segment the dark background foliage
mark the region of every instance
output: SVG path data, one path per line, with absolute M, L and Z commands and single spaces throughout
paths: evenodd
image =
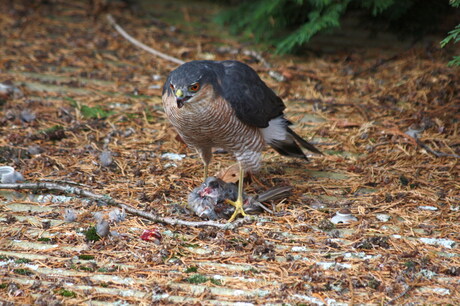
M 311 38 L 317 34 L 339 29 L 344 18 L 351 18 L 359 20 L 358 26 L 375 32 L 390 31 L 395 33 L 402 39 L 410 39 L 416 41 L 428 34 L 435 34 L 444 33 L 453 28 L 458 21 L 459 13 L 458 6 L 460 1 L 456 0 L 452 2 L 432 0 L 427 1 L 419 0 L 407 0 L 403 1 L 391 0 L 346 0 L 342 1 L 326 0 L 274 0 L 240 1 L 225 1 L 230 7 L 217 15 L 215 19 L 220 24 L 227 25 L 233 33 L 243 33 L 249 35 L 257 41 L 273 45 L 278 53 L 292 53 L 309 42 Z

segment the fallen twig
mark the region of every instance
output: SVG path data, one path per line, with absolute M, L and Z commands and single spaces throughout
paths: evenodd
M 374 151 L 377 147 L 384 146 L 385 146 L 391 143 L 392 142 L 386 141 L 384 142 L 378 143 L 374 145 L 366 145 L 366 150 L 370 153 L 374 152 Z
M 243 54 L 250 56 L 254 58 L 260 62 L 267 70 L 268 68 L 268 72 L 271 77 L 279 82 L 282 82 L 286 80 L 286 79 L 283 75 L 276 71 L 272 69 L 272 65 L 267 61 L 265 59 L 261 54 L 253 50 L 243 50 Z
M 378 61 L 373 65 L 372 66 L 358 71 L 353 74 L 353 78 L 355 78 L 362 75 L 363 74 L 374 71 L 381 66 L 389 62 L 394 61 L 400 58 L 400 54 L 397 54 L 390 57 L 389 58 L 381 59 Z
M 415 137 L 416 142 L 417 144 L 428 152 L 436 156 L 437 157 L 451 157 L 460 158 L 460 155 L 456 154 L 452 154 L 440 152 L 434 150 L 430 147 L 422 142 L 419 138 Z
M 406 286 L 405 289 L 399 295 L 395 297 L 385 304 L 386 305 L 392 305 L 399 299 L 406 295 L 409 291 L 413 289 L 413 287 L 407 284 L 404 285 Z
M 67 180 L 60 180 L 44 179 L 40 179 L 41 182 L 48 182 L 56 184 L 64 184 L 78 186 L 85 187 L 89 188 L 91 186 L 84 184 Z
M 355 304 L 355 301 L 354 296 L 355 296 L 354 292 L 354 288 L 352 279 L 350 275 L 348 273 L 347 275 L 349 286 L 350 296 L 351 296 L 350 300 L 350 304 L 353 305 Z
M 107 18 L 107 19 L 110 25 L 112 25 L 119 34 L 120 34 L 130 42 L 136 46 L 154 55 L 173 62 L 179 64 L 181 64 L 186 63 L 185 62 L 177 58 L 168 55 L 149 47 L 131 36 L 120 26 L 116 23 L 113 17 L 109 14 L 108 13 Z
M 54 183 L 47 183 L 49 182 L 42 183 L 28 183 L 6 184 L 0 184 L 0 189 L 21 190 L 37 190 L 60 191 L 66 194 L 72 194 L 88 198 L 113 206 L 117 206 L 124 209 L 129 213 L 139 216 L 157 223 L 162 223 L 170 225 L 180 225 L 192 227 L 201 227 L 210 226 L 219 228 L 225 230 L 232 230 L 242 225 L 250 220 L 250 218 L 239 219 L 231 223 L 220 223 L 213 221 L 201 221 L 197 222 L 193 221 L 187 221 L 179 219 L 167 217 L 161 217 L 148 212 L 142 211 L 123 203 L 117 201 L 106 195 L 102 195 L 70 185 L 62 185 Z
M 173 62 L 181 65 L 185 63 L 185 61 L 179 59 L 168 55 L 163 53 L 148 46 L 139 41 L 127 33 L 122 27 L 117 24 L 112 16 L 108 13 L 107 18 L 110 25 L 114 27 L 116 31 L 130 42 L 136 46 L 154 55 Z M 261 54 L 255 51 L 251 50 L 243 50 L 243 54 L 253 57 L 259 61 L 268 71 L 270 76 L 274 79 L 280 82 L 285 81 L 285 77 L 278 72 L 271 69 L 272 68 L 271 64 L 264 59 Z

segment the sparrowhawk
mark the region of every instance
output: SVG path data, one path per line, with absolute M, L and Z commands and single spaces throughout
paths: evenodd
M 237 61 L 228 60 L 224 61 L 193 61 L 185 63 L 171 72 L 163 88 L 162 97 L 166 114 L 173 125 L 186 144 L 196 149 L 202 158 L 204 165 L 204 178 L 208 177 L 208 168 L 212 155 L 212 148 L 222 148 L 233 153 L 240 166 L 237 202 L 228 201 L 235 207 L 235 211 L 229 221 L 233 221 L 239 214 L 245 215 L 243 208 L 243 185 L 244 171 L 256 171 L 260 168 L 261 158 L 261 152 L 265 145 L 269 145 L 282 155 L 293 157 L 307 158 L 300 147 L 301 146 L 313 152 L 321 154 L 319 150 L 296 134 L 290 127 L 291 123 L 285 119 L 283 113 L 285 106 L 282 100 L 263 82 L 255 71 L 247 65 Z

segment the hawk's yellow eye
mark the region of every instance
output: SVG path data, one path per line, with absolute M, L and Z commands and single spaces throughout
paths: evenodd
M 199 90 L 200 89 L 200 85 L 199 83 L 195 83 L 191 85 L 188 88 L 189 91 L 195 92 Z

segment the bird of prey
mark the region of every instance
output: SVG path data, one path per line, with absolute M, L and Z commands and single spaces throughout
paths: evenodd
M 283 113 L 285 106 L 282 100 L 265 84 L 251 67 L 239 61 L 228 60 L 224 61 L 193 61 L 183 64 L 171 72 L 163 87 L 162 98 L 166 115 L 186 144 L 196 149 L 204 163 L 204 178 L 208 178 L 208 166 L 212 157 L 212 148 L 222 148 L 234 154 L 240 168 L 237 201 L 227 201 L 235 206 L 235 210 L 229 221 L 233 221 L 239 214 L 246 215 L 243 209 L 243 180 L 245 171 L 256 171 L 260 168 L 261 160 L 261 152 L 265 145 L 269 145 L 282 155 L 307 159 L 300 146 L 321 155 L 321 152 L 294 132 L 290 127 L 291 123 L 285 119 Z

